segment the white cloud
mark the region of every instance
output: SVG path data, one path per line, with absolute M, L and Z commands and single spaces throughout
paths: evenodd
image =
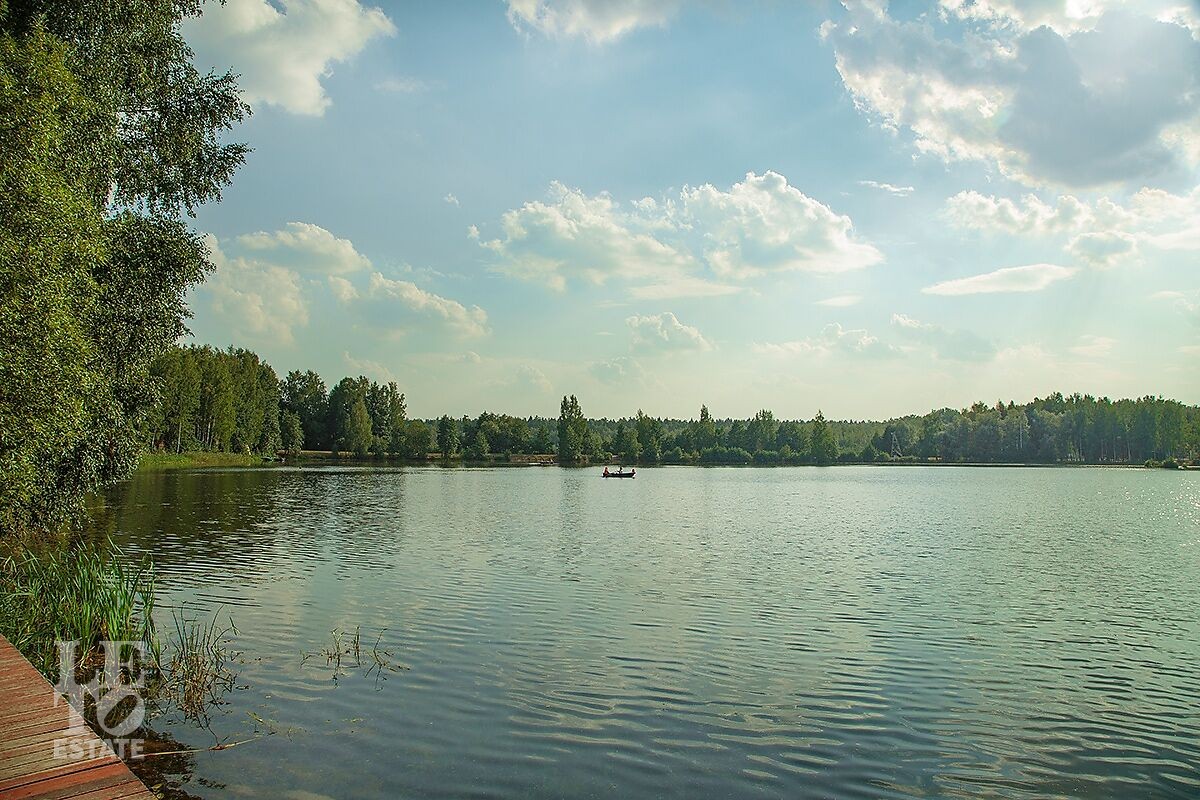
M 689 276 L 669 277 L 657 283 L 631 287 L 630 294 L 633 298 L 643 300 L 656 300 L 676 298 L 725 296 L 742 292 L 741 287 Z
M 1176 134 L 1181 123 L 1195 127 L 1200 106 L 1200 44 L 1183 24 L 1158 20 L 1139 3 L 1107 11 L 1095 3 L 945 2 L 949 25 L 924 15 L 907 21 L 890 16 L 885 3 L 861 0 L 849 3 L 846 20 L 825 22 L 820 31 L 834 48 L 836 68 L 858 107 L 891 129 L 911 132 L 917 150 L 947 161 L 974 160 L 994 165 L 1005 175 L 1030 185 L 1096 186 L 1106 184 L 1134 184 L 1184 174 L 1185 147 Z M 1037 27 L 1047 21 L 1059 27 Z
M 805 195 L 778 173 L 769 171 L 760 176 L 750 172 L 743 181 L 722 192 L 708 183 L 695 189 L 685 188 L 681 195 L 681 216 L 690 225 L 702 231 L 706 242 L 705 257 L 717 275 L 739 278 L 752 277 L 774 271 L 799 271 L 835 273 L 860 269 L 883 261 L 882 254 L 873 246 L 854 240 L 851 218 L 837 214 L 827 206 Z
M 637 222 L 622 211 L 608 194 L 590 196 L 555 181 L 551 186 L 549 202 L 531 201 L 516 209 L 504 213 L 501 222 L 504 237 L 480 243 L 500 256 L 503 271 L 519 278 L 545 283 L 558 290 L 566 288 L 568 272 L 593 284 L 601 284 L 613 277 L 635 280 L 679 278 L 695 266 L 692 257 L 638 229 Z
M 1195 292 L 1167 291 L 1160 291 L 1151 295 L 1151 299 L 1170 302 L 1176 309 L 1186 315 L 1196 315 L 1196 321 L 1200 323 L 1200 291 Z
M 521 385 L 528 386 L 544 393 L 550 392 L 552 388 L 552 384 L 545 374 L 539 368 L 529 365 L 519 365 L 516 372 L 517 383 Z
M 884 182 L 878 182 L 871 180 L 859 180 L 858 185 L 876 189 L 898 196 L 906 196 L 911 194 L 915 191 L 913 186 L 899 186 Z
M 828 307 L 848 307 L 858 304 L 862 299 L 861 295 L 851 294 L 841 295 L 826 298 L 815 302 L 815 304 Z
M 903 337 L 931 348 L 938 358 L 963 361 L 985 361 L 996 355 L 996 349 L 992 343 L 968 331 L 954 330 L 930 323 L 924 323 L 902 314 L 893 314 L 891 321 L 894 329 Z
M 244 343 L 254 345 L 281 343 L 290 344 L 294 341 L 293 329 L 308 324 L 308 307 L 298 274 L 285 268 L 250 257 L 230 257 L 223 250 L 214 236 L 206 235 L 205 240 L 216 271 L 197 291 L 208 298 L 211 311 L 232 336 Z
M 360 359 L 351 355 L 348 351 L 343 351 L 343 361 L 352 373 L 365 376 L 378 381 L 392 382 L 397 380 L 396 375 L 387 367 L 380 362 L 368 359 Z
M 590 366 L 590 371 L 595 378 L 603 383 L 617 385 L 621 385 L 639 381 L 644 377 L 645 373 L 641 365 L 636 359 L 626 356 L 622 356 L 613 359 L 594 363 Z
M 1093 232 L 1079 235 L 1072 239 L 1067 246 L 1067 252 L 1094 266 L 1107 267 L 1126 257 L 1135 253 L 1137 248 L 1137 240 L 1131 235 L 1120 232 Z
M 664 312 L 656 315 L 632 316 L 627 318 L 626 322 L 632 332 L 632 343 L 635 348 L 652 351 L 709 350 L 712 346 L 697 328 L 681 323 L 672 312 Z
M 1077 355 L 1092 358 L 1100 358 L 1108 355 L 1117 341 L 1113 338 L 1095 335 L 1081 335 L 1077 345 L 1070 347 L 1069 351 Z
M 323 274 L 344 274 L 370 268 L 370 261 L 357 251 L 350 240 L 338 238 L 327 230 L 315 224 L 299 222 L 288 222 L 284 229 L 271 232 L 261 231 L 240 236 L 236 241 L 243 248 L 264 254 L 263 257 L 281 262 L 290 268 L 305 272 Z
M 958 193 L 946 201 L 945 216 L 959 227 L 984 231 L 1002 231 L 1008 233 L 1026 235 L 1030 234 L 1043 235 L 1076 232 L 1096 224 L 1096 214 L 1090 206 L 1071 195 L 1061 195 L 1054 206 L 1049 205 L 1033 194 L 1024 195 L 1019 201 L 987 195 L 971 190 Z
M 339 276 L 328 276 L 327 281 L 333 296 L 344 304 L 350 303 L 358 299 L 359 295 L 355 286 L 348 280 Z
M 1078 272 L 1077 268 L 1048 264 L 1035 264 L 1031 265 L 1005 268 L 988 273 L 941 282 L 922 289 L 925 294 L 954 296 L 985 293 L 1022 292 L 1031 292 L 1043 290 L 1055 282 L 1068 279 Z
M 239 85 L 247 102 L 274 105 L 292 113 L 321 116 L 331 102 L 321 82 L 332 73 L 332 65 L 353 58 L 374 38 L 393 35 L 396 29 L 381 9 L 362 6 L 357 0 L 279 0 L 276 4 L 266 0 L 229 0 L 223 4 L 207 4 L 201 17 L 185 24 L 185 35 L 190 45 L 197 51 L 198 61 L 240 74 Z
M 734 282 L 790 271 L 835 273 L 867 267 L 882 260 L 879 250 L 854 238 L 851 220 L 789 185 L 783 176 L 769 171 L 761 176 L 751 173 L 725 191 L 708 184 L 684 188 L 676 198 L 637 200 L 624 209 L 607 193 L 591 196 L 555 181 L 547 201 L 531 201 L 501 216 L 502 236 L 479 243 L 497 255 L 497 268 L 510 275 L 564 290 L 571 279 L 597 285 L 616 279 L 631 285 L 631 294 L 642 299 L 729 294 L 741 290 Z
M 549 37 L 582 37 L 594 43 L 603 43 L 615 40 L 639 28 L 665 25 L 675 14 L 681 4 L 681 0 L 508 0 L 508 19 L 518 31 L 535 30 Z
M 753 346 L 754 351 L 761 354 L 784 356 L 802 355 L 827 356 L 834 354 L 875 359 L 885 359 L 900 355 L 900 350 L 883 342 L 863 329 L 843 329 L 838 323 L 831 323 L 823 328 L 818 336 L 806 339 L 774 343 L 760 343 Z
M 1187 0 L 940 0 L 941 11 L 944 15 L 988 23 L 1003 28 L 1026 32 L 1045 26 L 1061 34 L 1094 29 L 1106 12 L 1126 8 L 1136 9 L 1148 17 L 1197 29 L 1197 19 L 1193 9 L 1181 4 Z
M 1200 186 L 1184 194 L 1174 194 L 1160 189 L 1142 188 L 1122 204 L 1105 196 L 1089 203 L 1070 195 L 1060 195 L 1052 206 L 1031 193 L 1017 200 L 983 195 L 974 191 L 961 192 L 946 200 L 945 217 L 958 227 L 990 233 L 997 232 L 1059 241 L 1066 252 L 1094 266 L 1110 266 L 1123 258 L 1135 255 L 1144 246 L 1162 250 L 1200 250 Z
M 402 311 L 442 323 L 459 335 L 473 337 L 488 334 L 486 311 L 475 305 L 469 309 L 460 303 L 425 290 L 410 282 L 386 278 L 376 271 L 370 275 L 368 290 L 362 295 L 376 305 L 382 313 L 382 321 L 392 327 L 399 319 Z

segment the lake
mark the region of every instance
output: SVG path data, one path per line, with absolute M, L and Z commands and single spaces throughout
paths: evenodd
M 633 481 L 602 481 L 597 469 L 283 468 L 141 474 L 117 489 L 96 524 L 128 552 L 152 554 L 159 568 L 160 603 L 197 615 L 231 615 L 238 628 L 238 685 L 214 714 L 211 734 L 184 721 L 161 717 L 155 726 L 192 748 L 275 733 L 227 751 L 199 753 L 166 770 L 187 794 L 207 798 L 873 797 L 1197 797 L 1200 788 L 1200 473 L 1142 469 L 863 467 L 761 469 L 644 468 Z M 321 655 L 338 629 L 390 652 L 397 670 L 335 669 Z

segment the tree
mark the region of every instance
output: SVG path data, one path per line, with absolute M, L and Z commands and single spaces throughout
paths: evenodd
M 491 451 L 491 446 L 486 430 L 481 429 L 476 431 L 475 435 L 472 442 L 471 449 L 469 454 L 471 459 L 476 460 L 483 460 L 487 459 Z
M 405 424 L 405 456 L 412 459 L 424 460 L 432 448 L 434 441 L 434 433 L 430 427 L 420 420 L 411 420 Z
M 298 454 L 304 447 L 304 434 L 299 415 L 292 411 L 282 410 L 280 414 L 280 428 L 282 448 L 289 453 Z
M 245 157 L 245 145 L 224 143 L 222 133 L 249 113 L 231 74 L 201 76 L 178 29 L 183 17 L 199 14 L 199 4 L 188 0 L 99 0 L 89 3 L 48 0 L 10 0 L 0 16 L 0 214 L 0 385 L 0 527 L 48 529 L 79 518 L 86 494 L 130 473 L 148 428 L 162 415 L 153 412 L 158 386 L 150 366 L 184 331 L 184 295 L 210 268 L 204 243 L 178 217 L 217 196 Z M 226 417 L 209 417 L 209 436 L 228 444 Z M 176 443 L 185 438 L 176 418 Z
M 832 431 L 829 427 L 822 413 L 818 411 L 809 428 L 810 448 L 814 462 L 820 465 L 827 465 L 832 464 L 838 459 L 838 447 Z
M 342 449 L 349 450 L 359 457 L 364 457 L 370 452 L 373 442 L 371 419 L 364 398 L 360 395 L 354 397 L 350 404 L 347 417 L 340 425 L 341 437 L 339 441 Z
M 658 463 L 662 457 L 664 433 L 663 425 L 658 419 L 647 416 L 639 408 L 636 420 L 636 436 L 640 446 L 640 457 L 651 463 Z
M 328 430 L 328 396 L 325 384 L 319 375 L 310 370 L 305 372 L 295 371 L 289 372 L 280 388 L 281 402 L 283 407 L 297 415 L 304 432 L 304 448 L 314 450 L 323 449 L 329 447 Z
M 368 451 L 373 443 L 370 418 L 366 403 L 366 391 L 370 383 L 364 376 L 357 379 L 346 377 L 341 380 L 329 394 L 329 428 L 331 440 L 331 450 L 336 453 L 343 451 L 357 452 L 362 442 L 363 431 L 359 420 L 355 419 L 357 412 L 356 406 L 360 404 L 367 421 L 365 432 L 364 452 Z
M 586 451 L 589 429 L 586 421 L 583 417 L 580 405 L 576 397 L 572 395 L 562 399 L 558 424 L 558 456 L 560 463 L 577 463 L 583 460 Z
M 624 463 L 637 463 L 642 453 L 642 447 L 639 441 L 636 427 L 628 426 L 623 423 L 618 428 L 616 439 L 614 443 L 614 449 Z
M 438 419 L 437 444 L 443 458 L 452 458 L 458 454 L 460 443 L 460 436 L 457 422 L 447 414 Z

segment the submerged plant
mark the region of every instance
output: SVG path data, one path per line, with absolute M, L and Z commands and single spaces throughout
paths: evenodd
M 175 707 L 187 719 L 207 725 L 209 708 L 224 704 L 224 695 L 235 687 L 236 675 L 231 666 L 239 654 L 232 647 L 232 637 L 240 634 L 232 619 L 223 627 L 219 625 L 219 613 L 207 622 L 187 617 L 183 608 L 172 611 L 173 629 L 165 643 L 156 643 L 153 652 L 153 676 L 149 686 L 150 697 L 160 708 Z
M 368 677 L 375 676 L 377 684 L 386 679 L 385 672 L 395 672 L 410 669 L 406 666 L 395 662 L 392 651 L 380 647 L 384 630 L 379 632 L 373 644 L 368 648 L 364 647 L 360 628 L 356 627 L 353 633 L 347 637 L 346 632 L 335 628 L 331 633 L 331 643 L 318 651 L 302 653 L 301 663 L 305 665 L 311 658 L 324 658 L 328 666 L 332 668 L 332 677 L 335 682 L 352 669 L 365 668 L 364 674 Z

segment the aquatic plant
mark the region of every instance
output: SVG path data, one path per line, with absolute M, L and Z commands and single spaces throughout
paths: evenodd
M 184 608 L 172 610 L 173 629 L 164 642 L 155 642 L 153 649 L 152 674 L 148 686 L 148 696 L 159 709 L 174 707 L 187 719 L 207 725 L 209 708 L 224 704 L 224 695 L 235 687 L 236 675 L 231 666 L 239 654 L 232 648 L 232 637 L 241 634 L 231 619 L 225 627 L 219 624 L 219 611 L 208 621 L 187 617 Z
M 0 632 L 53 682 L 59 677 L 57 641 L 80 641 L 77 668 L 95 659 L 101 641 L 139 641 L 154 647 L 154 570 L 149 559 L 135 565 L 113 543 L 81 543 L 70 547 L 40 549 L 16 544 L 0 561 Z

